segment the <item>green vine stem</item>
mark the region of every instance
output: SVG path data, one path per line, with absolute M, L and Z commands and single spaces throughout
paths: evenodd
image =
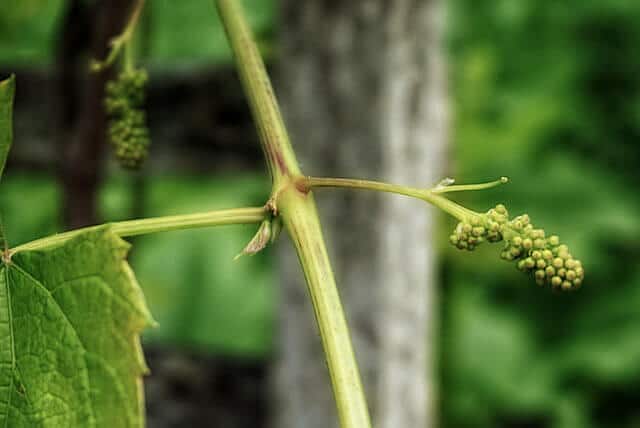
M 216 0 L 217 7 L 235 57 L 241 80 L 251 108 L 273 183 L 272 195 L 268 204 L 274 215 L 280 215 L 297 251 L 304 273 L 320 333 L 332 383 L 340 423 L 343 428 L 369 428 L 371 424 L 365 396 L 344 313 L 328 256 L 314 200 L 312 193 L 296 187 L 296 182 L 302 175 L 293 150 L 265 68 L 240 4 L 239 0 Z
M 459 220 L 468 220 L 478 215 L 475 211 L 466 208 L 440 195 L 442 193 L 449 192 L 473 190 L 482 190 L 497 186 L 508 182 L 507 177 L 502 177 L 498 180 L 486 183 L 464 185 L 438 186 L 432 189 L 423 189 L 369 180 L 342 178 L 300 177 L 296 183 L 297 187 L 308 191 L 313 188 L 320 187 L 352 188 L 379 191 L 390 193 L 398 194 L 423 200 L 430 203 L 448 213 Z
M 233 52 L 235 56 L 238 71 L 255 120 L 261 143 L 273 182 L 275 188 L 285 181 L 285 177 L 290 176 L 300 175 L 300 170 L 289 140 L 287 132 L 268 76 L 264 64 L 243 13 L 241 6 L 237 0 L 216 0 L 218 10 Z
M 192 214 L 169 216 L 123 221 L 110 223 L 112 231 L 122 237 L 127 237 L 158 232 L 164 232 L 185 229 L 227 225 L 260 223 L 267 217 L 268 213 L 264 207 L 250 207 L 244 208 L 212 211 Z M 9 254 L 14 254 L 21 251 L 38 250 L 61 244 L 84 232 L 103 226 L 99 225 L 74 230 L 35 240 L 11 249 Z
M 137 0 L 133 7 L 133 9 L 125 27 L 121 33 L 112 39 L 110 43 L 111 47 L 108 56 L 103 60 L 92 59 L 90 66 L 90 70 L 96 72 L 101 71 L 113 64 L 120 54 L 123 48 L 125 49 L 125 67 L 129 67 L 131 60 L 131 41 L 141 14 L 145 4 L 145 0 Z

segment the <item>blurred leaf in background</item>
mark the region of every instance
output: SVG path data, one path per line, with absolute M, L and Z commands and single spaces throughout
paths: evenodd
M 480 210 L 488 209 L 497 199 L 505 202 L 513 214 L 528 212 L 535 224 L 559 235 L 585 264 L 588 279 L 580 292 L 563 296 L 539 289 L 510 266 L 497 260 L 499 248 L 485 248 L 470 256 L 446 248 L 445 314 L 442 351 L 444 384 L 443 403 L 446 426 L 632 427 L 640 425 L 640 390 L 636 389 L 640 378 L 640 311 L 640 267 L 636 262 L 640 250 L 640 195 L 636 190 L 640 149 L 640 119 L 637 106 L 640 101 L 640 26 L 640 3 L 632 1 L 502 1 L 487 3 L 453 0 L 451 46 L 455 85 L 455 176 L 468 182 L 506 174 L 512 179 L 508 186 L 489 192 L 465 195 L 465 202 Z
M 216 16 L 214 2 L 210 0 L 151 0 L 145 12 L 148 16 L 150 27 L 148 46 L 151 65 L 155 67 L 176 69 L 184 71 L 199 65 L 227 63 L 231 61 L 231 53 L 228 47 L 222 26 Z M 15 66 L 49 65 L 53 62 L 59 22 L 65 8 L 65 0 L 1 0 L 0 5 L 0 63 Z M 271 0 L 242 0 L 250 22 L 257 36 L 260 46 L 267 55 L 271 52 L 271 44 L 275 10 L 275 3 Z
M 52 62 L 54 53 L 52 42 L 55 38 L 56 25 L 63 11 L 64 0 L 1 0 L 0 5 L 0 63 L 14 66 L 35 65 L 44 65 Z
M 152 24 L 150 46 L 150 57 L 152 65 L 161 67 L 170 64 L 183 70 L 197 65 L 215 63 L 226 63 L 231 61 L 231 53 L 221 23 L 217 18 L 213 0 L 190 0 L 178 2 L 170 0 L 155 0 L 148 3 L 151 7 L 148 11 Z M 243 0 L 248 19 L 264 53 L 269 53 L 269 43 L 274 23 L 275 3 L 271 0 Z

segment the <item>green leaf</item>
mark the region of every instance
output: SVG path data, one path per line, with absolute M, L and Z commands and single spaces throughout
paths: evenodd
M 59 246 L 44 250 L 19 252 L 0 264 L 0 427 L 85 428 L 120 427 L 137 428 L 144 426 L 144 410 L 141 377 L 147 371 L 139 340 L 140 331 L 153 323 L 134 275 L 125 259 L 130 246 L 105 226 L 85 232 Z
M 0 81 L 0 179 L 1 179 L 4 168 L 12 142 L 13 136 L 13 104 L 15 89 L 15 76 L 13 74 L 7 79 Z

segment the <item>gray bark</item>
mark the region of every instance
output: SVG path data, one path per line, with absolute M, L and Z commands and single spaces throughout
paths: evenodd
M 374 0 L 366 1 L 281 0 L 281 52 L 277 87 L 293 142 L 306 175 L 358 177 L 428 187 L 443 177 L 447 134 L 447 90 L 442 43 L 442 0 Z M 318 190 L 316 194 L 339 287 L 344 303 L 376 428 L 435 427 L 436 416 L 435 335 L 437 328 L 437 289 L 434 275 L 433 210 L 422 202 L 393 195 L 379 195 L 368 191 Z M 277 405 L 273 426 L 280 428 L 322 428 L 337 426 L 329 378 L 305 285 L 291 247 L 283 244 L 280 335 L 275 374 Z

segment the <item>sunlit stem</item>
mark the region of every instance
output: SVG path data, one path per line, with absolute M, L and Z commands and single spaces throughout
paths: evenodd
M 426 201 L 441 209 L 459 220 L 467 220 L 480 214 L 439 195 L 433 189 L 423 189 L 369 180 L 337 178 L 303 177 L 297 184 L 299 188 L 310 190 L 311 188 L 326 187 L 335 187 L 371 190 L 397 194 L 412 197 Z
M 100 61 L 95 59 L 91 61 L 90 69 L 95 72 L 103 70 L 113 64 L 118 57 L 123 48 L 130 47 L 132 38 L 140 16 L 145 4 L 145 0 L 137 0 L 125 27 L 121 33 L 112 39 L 110 43 L 111 47 L 108 55 L 104 60 Z M 128 68 L 132 66 L 131 52 L 125 52 L 125 68 Z
M 431 192 L 436 194 L 454 192 L 464 191 L 483 190 L 499 186 L 508 182 L 508 177 L 501 177 L 500 179 L 493 181 L 485 183 L 475 184 L 459 185 L 455 185 L 439 186 L 431 190 Z
M 159 232 L 164 232 L 184 229 L 210 227 L 224 225 L 261 223 L 267 216 L 267 210 L 263 207 L 244 208 L 212 211 L 192 214 L 169 216 L 114 222 L 109 224 L 112 231 L 122 237 L 134 236 Z M 16 247 L 10 250 L 11 255 L 20 251 L 33 250 L 40 250 L 61 244 L 85 232 L 97 229 L 104 225 L 98 225 L 74 230 L 54 235 L 27 243 Z

